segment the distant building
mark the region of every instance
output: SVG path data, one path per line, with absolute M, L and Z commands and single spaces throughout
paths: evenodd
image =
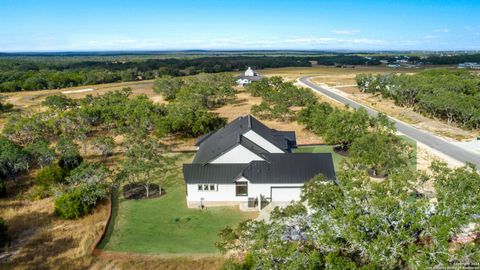
M 252 71 L 251 67 L 247 67 L 249 68 L 245 71 L 244 75 L 247 76 L 256 76 L 259 74 L 257 73 L 253 70 Z
M 260 80 L 262 77 L 250 67 L 248 67 L 243 76 L 238 76 L 236 81 L 238 85 L 244 86 L 244 85 L 252 83 L 252 82 Z
M 402 66 L 399 64 L 388 64 L 387 67 L 392 68 L 399 68 Z
M 480 64 L 475 62 L 464 62 L 466 63 L 459 64 L 458 67 L 459 68 L 477 69 L 480 69 Z

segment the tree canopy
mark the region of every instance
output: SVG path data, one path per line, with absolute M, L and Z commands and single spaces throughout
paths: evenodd
M 357 83 L 361 91 L 372 93 L 379 92 L 385 97 L 393 99 L 395 103 L 401 106 L 412 107 L 416 110 L 431 117 L 436 117 L 444 120 L 448 123 L 455 123 L 461 126 L 471 129 L 476 129 L 480 128 L 480 75 L 463 70 L 432 69 L 423 71 L 413 75 L 403 74 L 399 75 L 387 74 L 372 75 L 370 74 L 360 74 L 356 77 Z
M 263 119 L 291 120 L 295 119 L 296 113 L 290 107 L 303 107 L 316 102 L 316 97 L 309 89 L 297 87 L 291 82 L 284 82 L 283 78 L 276 76 L 269 78 L 264 78 L 246 86 L 246 90 L 250 92 L 254 96 L 261 96 L 262 100 L 261 104 L 252 106 L 251 112 Z
M 455 240 L 463 233 L 476 233 L 468 229 L 470 225 L 478 223 L 479 199 L 478 191 L 480 187 L 480 176 L 475 169 L 468 167 L 450 170 L 444 164 L 433 164 L 433 173 L 430 175 L 404 170 L 396 172 L 385 181 L 373 181 L 362 171 L 357 170 L 353 167 L 339 174 L 336 182 L 326 181 L 321 177 L 315 178 L 305 186 L 302 196 L 302 202 L 291 205 L 271 216 L 269 221 L 249 221 L 236 228 L 227 228 L 220 233 L 219 247 L 223 247 L 223 251 L 244 251 L 247 255 L 248 269 L 422 269 L 434 267 L 443 267 L 457 263 L 467 266 L 472 265 L 480 259 L 480 250 L 477 242 L 461 242 Z M 436 196 L 434 200 L 416 191 L 427 179 L 435 183 Z

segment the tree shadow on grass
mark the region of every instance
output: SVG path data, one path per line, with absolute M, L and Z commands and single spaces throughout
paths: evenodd
M 0 254 L 0 264 L 5 265 L 7 269 L 16 266 L 21 266 L 22 269 L 52 269 L 48 265 L 55 257 L 77 246 L 72 236 L 67 236 L 59 238 L 55 238 L 51 230 L 47 229 L 52 226 L 55 219 L 56 219 L 52 213 L 44 212 L 29 212 L 22 215 L 18 215 L 6 221 L 9 228 L 10 243 L 8 247 L 3 250 Z
M 248 100 L 244 98 L 242 99 L 236 99 L 229 104 L 232 104 L 233 107 L 237 107 L 242 106 L 246 104 Z
M 44 232 L 38 236 L 23 247 L 20 253 L 10 262 L 14 265 L 20 265 L 24 268 L 29 269 L 51 269 L 53 265 L 57 265 L 66 260 L 60 258 L 51 260 L 55 257 L 77 246 L 73 238 L 69 236 L 57 239 L 53 239 L 52 233 Z
M 36 234 L 40 230 L 45 227 L 50 225 L 54 220 L 55 218 L 53 214 L 46 212 L 29 212 L 22 215 L 18 215 L 11 218 L 7 220 L 8 231 L 11 239 L 11 244 L 15 245 L 16 242 L 24 240 Z
M 111 238 L 114 231 L 117 218 L 119 210 L 120 199 L 119 198 L 120 192 L 118 188 L 114 187 L 112 190 L 111 203 L 111 216 L 106 230 L 105 233 L 96 248 L 101 249 L 105 249 Z

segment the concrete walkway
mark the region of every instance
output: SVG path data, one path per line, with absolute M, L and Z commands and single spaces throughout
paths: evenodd
M 275 207 L 283 208 L 287 206 L 291 202 L 271 202 L 264 208 L 260 211 L 258 216 L 255 220 L 261 221 L 265 221 L 265 222 L 269 221 L 271 213 Z

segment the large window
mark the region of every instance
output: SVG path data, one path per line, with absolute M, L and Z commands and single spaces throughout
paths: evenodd
M 248 196 L 248 182 L 236 182 L 236 196 Z
M 198 191 L 216 191 L 216 184 L 198 184 Z

